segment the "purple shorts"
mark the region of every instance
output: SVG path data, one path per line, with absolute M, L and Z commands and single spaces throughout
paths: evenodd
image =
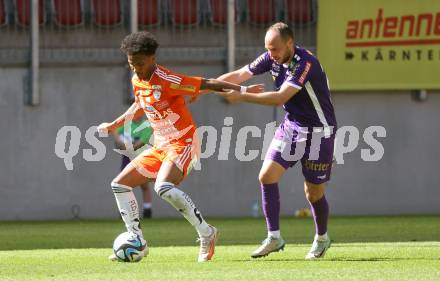
M 265 157 L 278 163 L 286 169 L 293 167 L 300 159 L 302 166 L 302 172 L 306 180 L 311 183 L 316 184 L 324 183 L 330 180 L 331 170 L 333 161 L 335 133 L 324 132 L 324 130 L 316 130 L 312 133 L 312 128 L 301 128 L 292 125 L 285 121 L 277 129 L 274 137 Z

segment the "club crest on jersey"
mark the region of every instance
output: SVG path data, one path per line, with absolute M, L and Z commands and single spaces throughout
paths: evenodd
M 150 87 L 154 90 L 161 90 L 161 85 L 153 85 Z
M 153 92 L 153 96 L 156 100 L 160 100 L 161 94 L 162 93 L 158 90 L 154 90 Z

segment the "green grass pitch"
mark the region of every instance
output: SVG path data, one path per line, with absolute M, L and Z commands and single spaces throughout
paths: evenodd
M 284 252 L 274 253 L 265 258 L 254 260 L 249 257 L 250 252 L 254 250 L 265 236 L 264 219 L 210 219 L 208 221 L 220 229 L 220 237 L 216 253 L 212 262 L 201 264 L 196 262 L 198 247 L 195 241 L 196 235 L 191 226 L 182 219 L 156 219 L 143 221 L 144 233 L 150 247 L 150 255 L 137 264 L 109 262 L 106 257 L 111 253 L 112 240 L 124 229 L 121 221 L 68 221 L 46 222 L 0 222 L 0 280 L 177 280 L 204 280 L 208 281 L 221 280 L 372 280 L 440 280 L 440 216 L 408 216 L 404 217 L 331 217 L 330 232 L 333 243 L 324 260 L 316 261 L 305 261 L 304 257 L 310 246 L 314 230 L 311 219 L 283 218 L 281 222 L 283 236 L 288 244 Z

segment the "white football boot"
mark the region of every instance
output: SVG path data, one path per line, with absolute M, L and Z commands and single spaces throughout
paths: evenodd
M 309 260 L 314 260 L 322 258 L 325 256 L 326 252 L 330 247 L 331 245 L 331 241 L 329 237 L 327 235 L 326 239 L 319 240 L 316 236 L 313 242 L 313 243 L 309 252 L 304 259 Z
M 212 255 L 213 256 L 215 251 L 215 247 L 218 237 L 219 233 L 217 229 L 214 227 L 210 225 L 210 227 L 212 231 L 211 235 L 206 237 L 201 236 L 197 241 L 200 241 L 200 249 L 198 258 L 198 262 L 206 262 L 212 259 Z

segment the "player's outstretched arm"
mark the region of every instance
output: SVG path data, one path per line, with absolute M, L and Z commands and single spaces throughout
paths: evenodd
M 240 85 L 228 82 L 217 80 L 219 79 L 202 79 L 200 90 L 209 90 L 217 92 L 226 92 L 232 90 L 238 91 L 241 92 L 247 91 L 255 93 L 260 93 L 264 91 L 264 85 L 262 84 L 253 85 L 249 87 L 240 86 Z
M 242 86 L 233 83 L 222 81 L 215 79 L 207 79 L 203 78 L 201 83 L 200 90 L 208 90 L 218 92 L 225 92 L 231 90 L 233 90 L 240 91 L 241 87 Z
M 138 103 L 134 102 L 127 110 L 127 111 L 113 121 L 111 122 L 105 122 L 100 124 L 97 129 L 99 133 L 110 133 L 117 129 L 118 127 L 122 126 L 127 118 L 129 118 L 133 119 L 137 117 L 141 114 L 143 114 L 142 110 L 141 109 L 138 104 Z
M 280 91 L 275 91 L 265 92 L 257 94 L 248 92 L 242 93 L 235 91 L 231 91 L 220 93 L 220 95 L 226 98 L 231 101 L 236 102 L 246 102 L 259 104 L 266 105 L 273 105 L 277 106 L 285 104 L 289 99 L 299 92 L 299 90 L 286 84 L 281 87 Z

